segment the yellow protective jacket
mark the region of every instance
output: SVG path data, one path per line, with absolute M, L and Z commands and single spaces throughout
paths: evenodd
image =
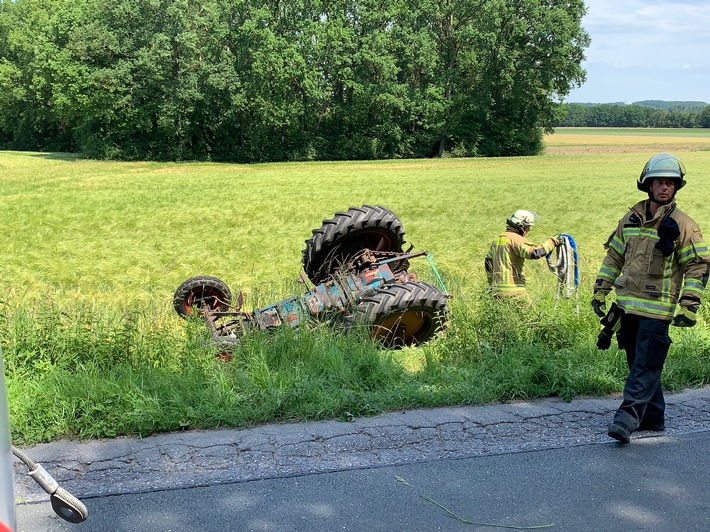
M 595 290 L 607 293 L 615 287 L 617 303 L 627 313 L 668 321 L 672 320 L 677 302 L 687 305 L 699 304 L 708 278 L 708 266 L 710 254 L 698 226 L 691 218 L 676 207 L 675 201 L 659 208 L 654 217 L 649 219 L 647 210 L 649 199 L 636 204 L 619 222 L 617 228 L 610 236 L 605 245 L 607 252 L 596 279 Z M 666 215 L 672 217 L 677 224 L 680 234 L 673 244 L 672 252 L 666 257 L 655 246 L 659 242 L 658 227 Z
M 526 238 L 509 227 L 506 231 L 494 239 L 487 254 L 484 262 L 490 290 L 503 295 L 513 295 L 525 292 L 525 276 L 523 271 L 525 259 L 540 259 L 555 249 L 555 241 L 549 238 L 544 244 L 540 245 L 529 242 Z

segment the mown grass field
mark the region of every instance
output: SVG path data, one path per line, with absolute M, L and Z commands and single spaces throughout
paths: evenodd
M 672 151 L 686 163 L 688 186 L 678 194 L 679 205 L 705 229 L 710 228 L 710 130 L 584 130 L 565 128 L 546 138 L 546 154 L 531 158 L 459 159 L 245 165 L 96 162 L 64 154 L 0 152 L 0 244 L 4 252 L 0 270 L 0 339 L 4 351 L 14 438 L 27 444 L 64 437 L 89 438 L 200 427 L 241 426 L 275 420 L 342 418 L 413 406 L 474 403 L 555 395 L 566 397 L 619 392 L 625 375 L 623 355 L 615 349 L 600 353 L 594 346 L 599 324 L 588 306 L 593 280 L 603 255 L 602 244 L 626 209 L 642 197 L 634 183 L 645 161 L 657 151 Z M 414 248 L 430 250 L 453 298 L 451 325 L 442 337 L 419 348 L 385 352 L 361 338 L 344 337 L 327 328 L 249 337 L 231 363 L 215 360 L 199 324 L 182 322 L 172 310 L 172 291 L 186 278 L 200 274 L 216 275 L 246 294 L 246 307 L 264 305 L 304 290 L 297 282 L 304 240 L 334 212 L 365 203 L 382 204 L 397 213 Z M 484 294 L 483 258 L 491 239 L 504 228 L 505 219 L 518 207 L 533 210 L 543 217 L 530 236 L 538 241 L 561 232 L 573 234 L 580 251 L 581 282 L 578 313 L 573 300 L 554 305 L 555 279 L 543 261 L 529 262 L 526 271 L 535 307 L 522 315 L 507 306 L 492 303 Z M 666 386 L 675 389 L 710 381 L 708 311 L 704 305 L 694 330 L 672 330 L 674 344 L 664 375 Z M 411 266 L 426 280 L 433 280 L 425 259 Z

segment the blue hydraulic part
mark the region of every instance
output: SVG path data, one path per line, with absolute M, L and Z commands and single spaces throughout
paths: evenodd
M 310 317 L 315 317 L 329 312 L 342 311 L 361 301 L 363 297 L 371 295 L 379 288 L 396 280 L 388 264 L 381 264 L 377 267 L 369 269 L 359 273 L 341 276 L 331 282 L 321 283 L 302 296 L 294 296 L 263 308 L 255 309 L 253 313 L 254 321 L 263 329 L 287 324 L 294 328 L 300 326 L 302 322 Z
M 429 253 L 423 251 L 409 254 L 400 254 L 395 257 L 379 261 L 375 266 L 359 272 L 333 277 L 327 282 L 321 283 L 302 296 L 293 296 L 268 306 L 252 310 L 252 317 L 262 330 L 286 324 L 296 329 L 306 319 L 334 312 L 344 311 L 359 303 L 365 297 L 371 295 L 384 286 L 396 282 L 395 276 L 389 264 L 422 255 L 426 256 L 444 293 L 447 294 L 445 285 Z

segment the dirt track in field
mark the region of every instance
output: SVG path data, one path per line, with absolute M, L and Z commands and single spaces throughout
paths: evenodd
M 600 135 L 557 133 L 545 136 L 545 153 L 551 155 L 558 155 L 624 153 L 672 151 L 682 152 L 695 151 L 710 151 L 710 138 L 699 138 L 676 136 L 662 136 Z
M 546 145 L 544 153 L 550 155 L 598 154 L 619 153 L 642 153 L 667 151 L 672 152 L 707 151 L 710 150 L 710 144 L 706 143 L 701 144 L 679 143 L 655 143 L 651 144 L 646 144 L 630 145 L 626 144 L 616 145 L 596 145 L 574 146 L 554 146 Z

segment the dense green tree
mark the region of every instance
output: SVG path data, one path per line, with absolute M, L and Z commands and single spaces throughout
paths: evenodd
M 441 154 L 449 148 L 468 154 L 503 155 L 537 153 L 541 146 L 542 128 L 550 129 L 558 115 L 558 101 L 584 80 L 585 73 L 580 66 L 589 38 L 580 25 L 585 9 L 583 1 L 531 0 L 431 0 L 420 8 L 432 22 L 441 62 L 439 75 L 446 104 L 446 121 L 441 130 L 437 152 Z
M 699 127 L 710 128 L 710 105 L 706 105 L 700 114 L 698 119 L 698 123 Z
M 6 146 L 19 149 L 60 149 L 68 146 L 73 147 L 71 140 L 71 125 L 62 119 L 57 112 L 57 104 L 62 105 L 54 97 L 54 88 L 57 77 L 64 67 L 64 57 L 63 46 L 66 41 L 62 21 L 69 0 L 24 0 L 16 2 L 3 2 L 0 8 L 0 115 L 0 138 L 5 140 Z
M 704 109 L 697 107 L 683 107 L 673 106 L 671 102 L 665 102 L 670 105 L 663 106 L 654 101 L 655 105 L 651 106 L 635 104 L 630 105 L 620 104 L 565 104 L 562 108 L 564 113 L 556 125 L 575 127 L 644 127 L 667 128 L 681 128 L 710 127 L 710 122 L 703 123 L 703 116 L 709 113 L 710 106 L 706 104 Z
M 71 96 L 75 99 L 68 107 L 82 110 L 75 121 L 77 139 L 84 151 L 96 156 L 144 157 L 178 159 L 210 156 L 209 144 L 225 115 L 239 103 L 238 90 L 240 85 L 231 55 L 222 47 L 228 28 L 216 1 L 191 2 L 187 0 L 106 0 L 99 2 L 89 0 L 80 21 L 73 30 L 68 47 L 75 63 L 87 69 L 84 89 Z
M 385 5 L 375 0 L 206 0 L 199 2 L 183 0 L 0 0 L 0 144 L 6 148 L 73 150 L 95 157 L 175 159 L 206 159 L 240 161 L 414 157 L 438 155 L 498 155 L 531 154 L 540 151 L 542 130 L 551 128 L 559 116 L 561 99 L 585 79 L 580 64 L 589 39 L 580 24 L 585 11 L 582 0 L 393 0 Z

